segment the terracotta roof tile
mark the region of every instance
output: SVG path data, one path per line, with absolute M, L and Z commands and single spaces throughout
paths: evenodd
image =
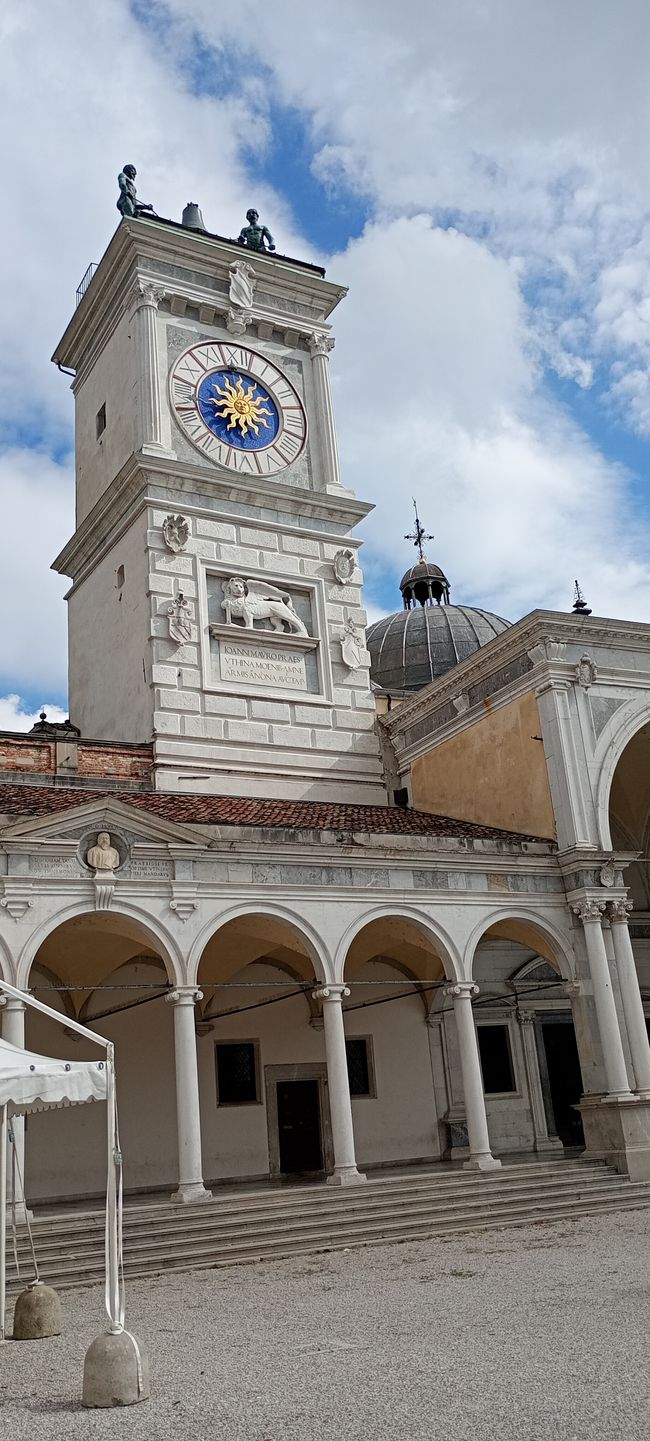
M 46 816 L 94 801 L 108 803 L 116 801 L 153 814 L 172 823 L 199 825 L 224 825 L 406 835 L 499 840 L 514 843 L 542 839 L 500 829 L 403 808 L 337 803 L 154 792 L 110 792 L 70 787 L 39 787 L 28 784 L 0 784 L 0 814 L 7 818 Z

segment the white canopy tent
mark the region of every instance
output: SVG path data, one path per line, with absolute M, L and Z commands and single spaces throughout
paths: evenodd
M 5 982 L 0 980 L 0 992 L 18 999 L 97 1044 L 106 1052 L 105 1059 L 97 1061 L 65 1061 L 25 1051 L 0 1039 L 0 1339 L 5 1340 L 7 1193 L 7 1142 L 8 1116 L 98 1100 L 107 1102 L 106 1292 L 106 1308 L 112 1333 L 123 1332 L 125 1315 L 122 1273 L 122 1162 L 118 1137 L 113 1043 L 82 1025 Z

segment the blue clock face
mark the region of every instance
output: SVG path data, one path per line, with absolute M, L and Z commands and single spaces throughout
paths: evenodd
M 289 379 L 267 356 L 231 342 L 217 340 L 197 343 L 181 354 L 173 365 L 169 378 L 170 398 L 176 420 L 197 450 L 220 466 L 243 475 L 270 476 L 292 465 L 302 453 L 307 439 L 307 419 L 300 397 Z
M 220 439 L 242 450 L 258 450 L 272 444 L 280 430 L 280 417 L 274 401 L 266 388 L 254 377 L 235 370 L 224 370 L 209 373 L 199 384 L 196 397 L 198 410 L 208 428 Z

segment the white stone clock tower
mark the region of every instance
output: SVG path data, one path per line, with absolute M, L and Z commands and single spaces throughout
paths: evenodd
M 70 714 L 85 737 L 154 743 L 155 785 L 163 790 L 381 803 L 385 801 L 370 689 L 356 539 L 350 533 L 369 509 L 341 485 L 329 383 L 330 313 L 345 293 L 313 265 L 244 249 L 228 241 L 169 222 L 143 217 L 121 222 L 54 355 L 55 362 L 75 372 L 77 529 L 54 566 L 68 576 Z

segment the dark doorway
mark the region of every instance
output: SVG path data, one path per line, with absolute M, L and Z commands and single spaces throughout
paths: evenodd
M 564 1146 L 584 1146 L 584 1133 L 580 1113 L 574 1109 L 582 1094 L 582 1079 L 574 1028 L 571 1023 L 546 1022 L 542 1024 L 542 1031 L 553 1115 L 557 1134 Z
M 277 1099 L 280 1164 L 281 1173 L 291 1175 L 323 1171 L 319 1097 L 319 1084 L 318 1079 L 277 1081 Z

